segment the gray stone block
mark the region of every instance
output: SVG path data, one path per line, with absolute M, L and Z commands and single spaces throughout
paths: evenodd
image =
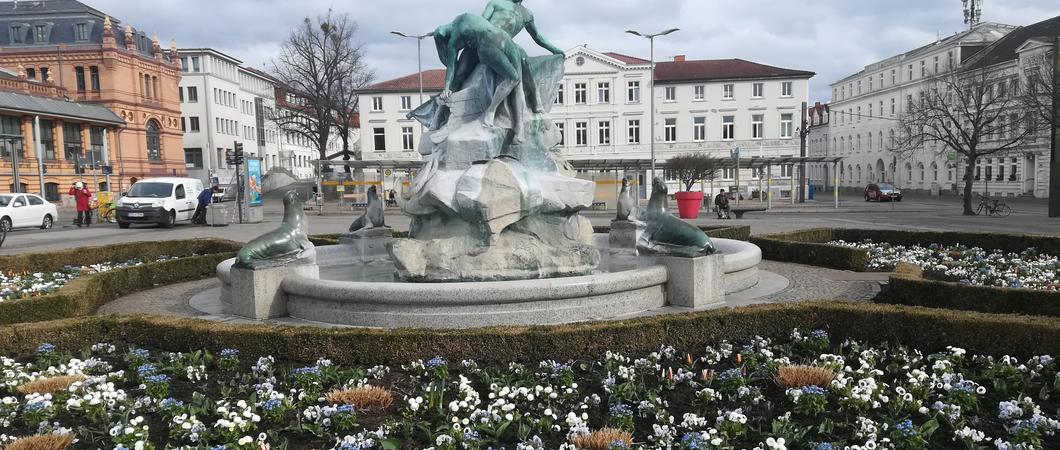
M 657 264 L 667 267 L 668 277 L 666 289 L 667 303 L 674 306 L 698 309 L 724 302 L 725 294 L 723 280 L 723 273 L 724 257 L 720 253 L 707 256 L 690 258 L 663 256 L 657 258 Z
M 638 241 L 644 231 L 644 226 L 635 222 L 615 220 L 611 222 L 611 227 L 609 235 L 609 246 L 612 248 L 635 249 Z
M 229 295 L 231 299 L 231 310 L 232 314 L 242 317 L 261 320 L 287 316 L 287 295 L 281 288 L 282 280 L 291 275 L 298 275 L 308 278 L 319 279 L 319 266 L 313 265 L 296 265 L 253 270 L 233 267 L 230 272 L 231 285 Z

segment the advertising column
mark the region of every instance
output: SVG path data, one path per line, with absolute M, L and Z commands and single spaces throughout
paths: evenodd
M 263 199 L 262 166 L 262 158 L 247 158 L 246 160 L 245 187 L 246 185 L 244 200 L 247 212 L 247 223 L 259 223 L 263 221 Z

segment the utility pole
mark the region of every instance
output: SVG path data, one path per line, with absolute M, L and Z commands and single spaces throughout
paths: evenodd
M 807 125 L 807 102 L 803 101 L 801 105 L 800 133 L 800 158 L 806 158 L 807 154 L 807 138 L 809 131 Z M 804 204 L 807 196 L 806 189 L 806 163 L 804 159 L 799 165 L 799 202 Z
M 1051 136 L 1050 180 L 1049 193 L 1049 217 L 1060 217 L 1060 38 L 1056 39 L 1053 57 L 1054 68 L 1053 73 Z

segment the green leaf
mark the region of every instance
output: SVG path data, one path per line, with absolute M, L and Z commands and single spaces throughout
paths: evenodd
M 393 438 L 387 438 L 379 441 L 380 445 L 383 450 L 397 450 L 401 448 L 401 442 Z

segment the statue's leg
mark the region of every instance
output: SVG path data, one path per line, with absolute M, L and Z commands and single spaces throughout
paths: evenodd
M 497 84 L 492 100 L 483 117 L 483 125 L 492 126 L 498 107 L 508 96 L 520 82 L 522 74 L 521 66 L 518 60 L 514 60 L 499 47 L 485 46 L 479 49 L 479 60 L 491 68 L 502 81 Z
M 477 53 L 472 51 L 463 51 L 461 53 L 456 66 L 453 84 L 453 90 L 458 91 L 463 89 L 464 82 L 468 79 L 478 64 L 479 60 Z

